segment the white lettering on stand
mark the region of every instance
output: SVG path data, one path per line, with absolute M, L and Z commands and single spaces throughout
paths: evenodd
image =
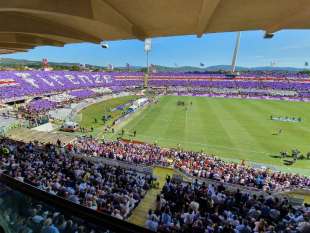
M 48 76 L 62 86 L 64 86 L 64 83 L 60 82 L 59 79 L 62 78 L 61 76 L 57 75 L 50 75 L 52 76 Z
M 97 75 L 93 75 L 91 76 L 95 78 L 95 83 L 100 83 L 98 84 L 104 83 L 104 79 L 102 79 L 102 77 L 100 75 L 96 74 Z
M 43 82 L 44 82 L 49 86 L 53 87 L 56 85 L 52 82 L 51 82 L 44 78 L 41 78 Z
M 15 73 L 16 76 L 21 77 L 24 81 L 28 83 L 32 86 L 36 88 L 39 88 L 39 86 L 36 82 L 35 79 L 34 79 L 30 77 L 32 75 L 28 73 Z
M 64 77 L 65 77 L 72 83 L 76 85 L 79 85 L 81 83 L 77 80 L 76 80 L 75 76 L 68 74 L 70 75 L 64 75 Z

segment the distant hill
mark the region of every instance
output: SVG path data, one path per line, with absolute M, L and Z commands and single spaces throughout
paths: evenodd
M 193 72 L 214 71 L 230 71 L 232 66 L 228 65 L 220 65 L 204 67 L 185 66 L 175 67 L 170 67 L 155 65 L 156 70 L 160 72 L 168 71 L 189 72 Z M 238 71 L 281 71 L 298 72 L 303 70 L 305 70 L 301 68 L 289 67 L 267 67 L 269 66 L 263 67 L 247 67 L 237 66 L 236 69 Z
M 231 65 L 220 65 L 205 67 L 183 66 L 170 67 L 166 66 L 155 65 L 155 69 L 159 72 L 192 72 L 215 71 L 227 71 L 231 70 Z M 35 61 L 20 59 L 0 58 L 0 67 L 5 67 L 16 68 L 24 66 L 35 68 L 41 68 L 41 61 Z M 280 71 L 299 72 L 305 69 L 300 68 L 290 67 L 272 67 L 268 66 L 262 67 L 245 67 L 237 66 L 236 69 L 238 71 Z M 49 62 L 50 66 L 56 69 L 67 69 L 71 67 L 79 67 L 80 65 L 79 63 L 61 62 Z M 130 70 L 135 71 L 139 71 L 145 69 L 145 67 L 139 66 L 130 66 Z M 86 64 L 86 67 L 93 69 L 98 69 L 100 70 L 106 67 Z M 116 70 L 127 70 L 127 67 L 115 67 Z
M 42 67 L 42 62 L 40 61 L 34 61 L 21 59 L 1 58 L 0 59 L 0 67 L 21 68 L 19 67 L 25 66 L 37 69 Z M 79 67 L 80 65 L 79 63 L 59 62 L 49 62 L 49 66 L 50 66 L 57 69 L 66 69 L 74 67 Z M 91 69 L 103 69 L 103 67 L 92 65 L 85 64 L 86 66 L 87 67 Z
M 10 65 L 22 65 L 35 64 L 40 62 L 38 61 L 34 61 L 19 59 L 4 58 L 0 58 L 0 64 L 1 66 Z
M 201 67 L 203 68 L 190 66 L 174 67 L 155 66 L 158 71 L 175 71 L 186 72 L 190 72 L 201 71 L 199 72 L 208 71 L 221 71 L 219 70 L 226 71 L 230 71 L 232 66 L 228 65 L 215 65 L 217 66 Z M 248 67 L 236 66 L 236 70 L 239 71 L 283 71 L 298 72 L 304 70 L 303 68 L 289 67 L 272 67 L 268 66 L 264 67 Z
M 274 67 L 266 66 L 264 67 L 255 67 L 250 69 L 250 70 L 254 70 L 269 71 L 274 70 L 281 71 L 285 71 L 298 72 L 306 69 L 301 68 L 291 67 Z

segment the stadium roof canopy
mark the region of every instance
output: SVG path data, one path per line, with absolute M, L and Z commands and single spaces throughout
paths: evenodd
M 63 46 L 68 43 L 89 42 L 98 43 L 103 40 L 138 39 L 142 40 L 148 37 L 154 37 L 195 34 L 200 37 L 205 33 L 253 30 L 264 30 L 268 32 L 273 32 L 283 29 L 305 29 L 310 28 L 310 5 L 308 0 L 9 0 L 0 2 L 0 53 L 7 53 L 17 51 L 25 51 L 36 46 L 43 45 Z

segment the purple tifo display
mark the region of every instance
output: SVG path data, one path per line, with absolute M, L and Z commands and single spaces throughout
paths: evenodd
M 115 80 L 112 75 L 108 73 L 82 72 L 56 71 L 2 71 L 0 74 L 0 100 L 7 99 L 12 99 L 20 97 L 31 96 L 35 96 L 50 93 L 56 93 L 71 90 L 92 88 L 101 87 L 108 87 L 112 86 Z
M 114 92 L 118 92 L 124 90 L 143 85 L 143 78 L 144 74 L 141 72 L 87 72 L 53 71 L 0 71 L 0 101 L 11 101 L 28 96 L 41 96 L 45 94 L 56 93 L 73 90 L 84 90 L 99 87 L 108 87 Z M 304 74 L 297 74 L 282 72 L 250 72 L 237 77 L 237 79 L 226 79 L 225 74 L 208 72 L 202 73 L 159 72 L 150 75 L 149 82 L 149 86 L 154 87 L 169 87 L 173 86 L 190 87 L 222 88 L 241 89 L 278 90 L 286 90 L 299 92 L 297 97 L 303 98 L 310 96 L 310 83 L 309 76 Z M 90 95 L 83 92 L 76 95 Z
M 48 100 L 42 99 L 38 99 L 40 100 L 34 100 L 29 103 L 28 106 L 27 106 L 30 111 L 38 112 L 47 111 L 56 108 L 57 104 L 57 103 Z
M 94 92 L 90 90 L 78 90 L 74 91 L 68 92 L 70 93 L 68 94 L 74 97 L 79 98 L 81 99 L 90 97 L 95 95 L 95 92 Z

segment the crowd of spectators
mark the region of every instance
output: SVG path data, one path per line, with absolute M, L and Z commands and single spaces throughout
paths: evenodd
M 224 88 L 216 87 L 190 87 L 179 86 L 175 87 L 167 87 L 167 93 L 172 94 L 182 95 L 195 96 L 215 96 L 213 97 L 222 96 L 233 97 L 254 98 L 258 98 L 283 99 L 293 99 L 299 100 L 304 97 L 309 97 L 304 95 L 299 94 L 297 91 L 293 90 L 270 89 L 268 88 L 248 88 L 232 87 L 228 88 L 222 87 Z
M 0 71 L 0 81 L 5 82 L 8 80 L 10 85 L 2 85 L 0 88 L 0 99 L 6 101 L 20 100 L 26 97 L 36 96 L 40 96 L 48 94 L 61 93 L 72 90 L 100 88 L 107 88 L 113 86 L 118 86 L 118 82 L 114 79 L 114 74 L 102 72 L 85 72 L 63 71 L 17 71 Z
M 43 99 L 38 99 L 30 101 L 29 103 L 19 108 L 19 113 L 21 113 L 31 115 L 35 114 L 37 115 L 41 114 L 45 114 L 50 110 L 63 107 L 68 106 L 74 103 L 78 103 L 82 100 L 91 97 L 99 97 L 105 94 L 104 92 L 97 92 L 90 90 L 76 90 L 78 91 L 74 91 L 57 95 L 52 95 L 51 97 L 47 97 Z
M 52 110 L 65 108 L 70 109 L 80 103 L 83 103 L 82 100 L 92 97 L 95 98 L 104 96 L 106 94 L 112 92 L 107 88 L 101 89 L 99 88 L 89 90 L 80 90 L 54 95 L 49 96 L 51 97 L 46 97 L 42 99 L 35 99 L 29 102 L 18 107 L 17 116 L 19 118 L 25 119 L 29 121 L 29 126 L 34 127 L 38 126 L 42 124 L 48 123 L 50 119 L 53 119 L 53 114 L 50 114 L 51 109 Z
M 110 215 L 122 220 L 127 218 L 151 185 L 152 179 L 149 175 L 106 165 L 96 164 L 85 159 L 77 158 L 74 154 L 87 154 L 91 156 L 98 156 L 140 164 L 171 166 L 182 170 L 190 175 L 218 180 L 218 185 L 202 183 L 196 179 L 194 183 L 188 183 L 172 180 L 168 176 L 161 194 L 157 197 L 155 209 L 149 211 L 145 225 L 149 229 L 153 231 L 170 232 L 225 233 L 242 233 L 261 232 L 274 233 L 278 232 L 289 233 L 308 232 L 303 229 L 309 229 L 310 207 L 306 205 L 302 207 L 292 207 L 286 198 L 281 199 L 271 195 L 265 196 L 237 190 L 233 191 L 227 188 L 225 183 L 234 183 L 269 190 L 292 185 L 299 186 L 303 185 L 309 187 L 309 178 L 247 167 L 243 164 L 228 163 L 203 153 L 184 151 L 180 149 L 165 149 L 156 145 L 131 143 L 119 141 L 109 142 L 100 142 L 94 138 L 81 138 L 70 148 L 61 146 L 61 141 L 56 145 L 49 145 L 39 146 L 35 143 L 20 143 L 10 140 L 3 139 L 0 143 L 0 172 L 52 194 L 57 195 L 73 202 Z M 75 227 L 75 232 L 87 232 L 85 228 L 81 227 L 69 219 L 65 219 L 63 215 L 45 210 L 39 205 L 33 205 L 28 211 L 26 219 L 15 215 L 11 209 L 6 209 L 3 213 L 8 220 L 15 218 L 18 223 L 15 227 L 23 226 L 27 228 L 35 226 L 42 232 L 49 227 L 54 233 L 66 232 L 66 226 Z
M 5 186 L 1 186 L 0 197 L 0 226 L 8 232 L 29 233 L 89 233 L 104 232 L 106 233 L 111 232 L 106 229 L 99 229 L 75 216 L 69 216 L 64 214 L 53 207 L 47 205 L 26 196 Z
M 39 100 L 34 100 L 30 102 L 29 103 L 27 107 L 29 111 L 34 112 L 47 111 L 56 107 L 57 104 L 54 102 L 50 101 L 46 99 L 37 99 Z
M 119 219 L 125 219 L 136 206 L 149 188 L 152 178 L 148 175 L 124 169 L 120 167 L 115 167 L 99 164 L 95 164 L 91 162 L 71 156 L 65 149 L 52 145 L 46 145 L 45 148 L 38 148 L 34 143 L 22 144 L 17 144 L 16 142 L 4 140 L 0 145 L 1 152 L 0 171 L 21 181 L 36 187 L 47 192 L 64 198 L 76 203 L 113 216 Z
M 310 178 L 296 174 L 284 173 L 277 171 L 272 171 L 266 168 L 254 168 L 243 163 L 226 162 L 211 155 L 201 152 L 195 152 L 185 151 L 181 149 L 167 149 L 151 144 L 141 144 L 118 141 L 107 142 L 103 142 L 90 138 L 80 138 L 75 145 L 75 152 L 85 154 L 89 156 L 96 156 L 126 161 L 141 164 L 152 165 L 171 166 L 182 171 L 187 174 L 194 176 L 216 180 L 222 182 L 256 188 L 268 191 L 278 190 L 293 187 L 297 187 L 310 188 Z
M 286 233 L 309 232 L 310 228 L 310 206 L 306 205 L 301 207 L 292 207 L 286 198 L 282 199 L 270 196 L 266 197 L 248 193 L 244 193 L 238 190 L 233 192 L 229 191 L 221 184 L 217 186 L 213 185 L 200 184 L 196 181 L 192 183 L 177 182 L 172 180 L 168 177 L 161 194 L 157 197 L 155 209 L 149 211 L 145 225 L 149 229 L 153 231 L 170 232 L 220 233 Z

